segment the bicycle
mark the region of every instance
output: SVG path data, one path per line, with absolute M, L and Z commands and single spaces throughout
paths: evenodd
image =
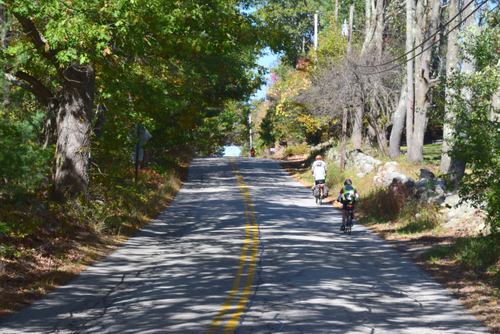
M 353 204 L 347 204 L 344 210 L 346 210 L 346 215 L 345 213 L 346 219 L 344 227 L 343 232 L 348 234 L 351 235 L 352 231 L 353 220 L 354 206 Z
M 322 205 L 322 203 L 323 199 L 327 197 L 327 191 L 325 188 L 325 184 L 320 183 L 320 184 L 315 185 L 313 189 L 313 196 L 315 197 L 317 206 L 318 205 Z

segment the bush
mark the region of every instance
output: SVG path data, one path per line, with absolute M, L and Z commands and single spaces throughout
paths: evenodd
M 374 190 L 367 196 L 363 198 L 360 202 L 359 208 L 367 218 L 377 221 L 382 221 L 393 220 L 397 218 L 407 203 L 411 195 L 410 191 L 401 183 L 396 183 L 385 189 L 378 188 Z
M 326 182 L 327 186 L 332 189 L 333 188 L 338 185 L 343 184 L 344 180 L 345 180 L 346 176 L 345 172 L 339 169 L 337 165 L 336 167 L 333 162 L 328 162 L 328 168 Z
M 48 174 L 50 170 L 50 159 L 51 155 L 49 150 L 42 148 L 37 141 L 37 134 L 43 119 L 43 114 L 37 113 L 32 119 L 25 121 L 11 120 L 7 118 L 0 123 L 0 192 L 4 192 L 8 197 L 12 197 L 20 193 L 34 191 Z
M 310 150 L 308 145 L 306 144 L 301 144 L 297 145 L 292 145 L 287 147 L 284 151 L 284 156 L 287 157 L 297 155 L 301 155 L 308 154 Z

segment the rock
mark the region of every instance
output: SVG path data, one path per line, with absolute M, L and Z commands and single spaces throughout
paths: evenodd
M 415 182 L 410 178 L 398 171 L 399 163 L 391 161 L 378 168 L 377 173 L 373 179 L 374 183 L 380 186 L 388 187 L 390 185 L 396 180 L 404 184 L 409 188 L 411 188 L 414 186 Z
M 423 190 L 417 191 L 416 196 L 417 200 L 421 202 L 440 204 L 444 202 L 446 197 L 445 196 L 438 193 L 433 189 L 425 189 Z
M 417 190 L 417 194 L 420 191 L 424 191 L 429 189 L 433 189 L 435 187 L 435 183 L 431 180 L 427 179 L 421 179 L 416 182 L 415 186 Z
M 458 194 L 454 194 L 450 196 L 447 196 L 444 203 L 446 207 L 451 208 L 452 208 L 458 205 L 460 201 L 460 198 Z
M 327 151 L 325 157 L 326 155 L 327 160 L 332 161 L 336 161 L 334 162 L 340 161 L 340 156 L 338 151 L 337 148 L 333 147 Z
M 372 172 L 378 166 L 383 162 L 374 158 L 364 153 L 359 150 L 355 150 L 347 153 L 347 157 L 346 162 L 347 166 L 353 167 L 358 171 L 358 175 L 362 175 L 359 177 L 362 177 Z
M 440 183 L 436 183 L 435 188 L 436 193 L 437 193 L 441 196 L 445 196 L 446 198 L 446 192 L 444 188 Z
M 420 177 L 418 178 L 423 179 L 434 180 L 436 178 L 433 172 L 427 169 L 420 169 Z

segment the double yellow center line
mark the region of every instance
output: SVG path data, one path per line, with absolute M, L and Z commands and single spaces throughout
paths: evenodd
M 252 292 L 252 287 L 255 274 L 258 255 L 259 243 L 259 231 L 253 206 L 251 199 L 249 190 L 245 183 L 234 162 L 231 162 L 238 186 L 244 201 L 245 229 L 245 238 L 241 249 L 239 265 L 232 286 L 224 303 L 216 316 L 213 320 L 210 327 L 206 333 L 208 334 L 219 333 L 233 333 L 237 327 L 248 303 Z M 247 278 L 244 279 L 245 273 Z

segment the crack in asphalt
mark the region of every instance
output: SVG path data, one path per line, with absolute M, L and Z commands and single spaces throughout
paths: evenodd
M 156 266 L 152 268 L 143 269 L 127 273 L 123 273 L 119 282 L 107 290 L 107 292 L 94 303 L 75 308 L 69 311 L 69 316 L 60 320 L 56 323 L 51 331 L 46 333 L 60 333 L 69 330 L 70 333 L 77 334 L 88 329 L 92 326 L 90 323 L 101 319 L 108 314 L 109 309 L 113 306 L 114 302 L 110 298 L 113 294 L 132 283 L 127 282 L 127 277 L 133 277 L 138 278 L 145 274 L 149 275 L 162 270 Z M 132 305 L 115 306 L 115 309 L 124 311 Z M 88 314 L 80 319 L 75 318 L 75 314 L 85 314 L 86 311 Z M 141 284 L 145 282 L 137 282 Z
M 409 292 L 397 287 L 395 287 L 385 282 L 379 282 L 375 284 L 370 288 L 374 289 L 378 286 L 383 285 L 393 290 L 394 294 L 398 296 L 404 296 L 418 304 L 420 309 L 423 310 L 424 308 L 422 303 L 416 298 L 410 295 L 410 292 Z

